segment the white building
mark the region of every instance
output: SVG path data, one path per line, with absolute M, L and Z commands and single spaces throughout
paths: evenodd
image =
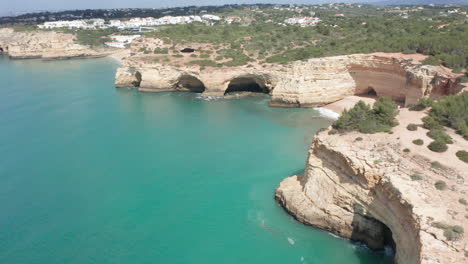
M 119 48 L 125 48 L 125 43 L 123 42 L 116 41 L 112 42 L 106 42 L 103 44 L 110 47 Z
M 286 24 L 293 25 L 299 25 L 302 27 L 310 26 L 315 25 L 321 21 L 318 17 L 292 17 L 294 18 L 289 18 L 284 21 Z

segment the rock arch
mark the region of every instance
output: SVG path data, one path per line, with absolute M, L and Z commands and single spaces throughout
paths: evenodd
M 206 88 L 203 82 L 195 76 L 187 74 L 184 74 L 180 76 L 176 85 L 176 89 L 179 90 L 200 93 L 204 92 Z
M 248 92 L 263 93 L 270 94 L 270 88 L 267 82 L 263 76 L 253 75 L 249 74 L 247 75 L 243 75 L 235 77 L 229 81 L 227 87 L 224 92 L 224 95 L 234 92 Z

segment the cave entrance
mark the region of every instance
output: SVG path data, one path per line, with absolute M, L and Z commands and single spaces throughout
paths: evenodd
M 177 84 L 177 87 L 182 90 L 186 90 L 192 92 L 201 93 L 205 91 L 205 85 L 197 78 L 193 76 L 189 75 L 183 75 L 179 80 Z
M 135 74 L 135 79 L 132 83 L 133 86 L 136 87 L 140 87 L 141 81 L 142 81 L 142 77 L 141 73 L 137 71 Z
M 192 48 L 185 48 L 181 50 L 180 51 L 180 52 L 185 53 L 192 53 L 196 50 Z
M 228 93 L 243 92 L 263 93 L 268 94 L 269 90 L 265 84 L 263 80 L 258 80 L 258 78 L 252 77 L 239 77 L 232 80 L 231 80 L 224 94 L 225 95 L 230 94 Z
M 377 97 L 377 93 L 373 87 L 368 87 L 368 91 L 367 91 L 366 95 L 370 97 Z
M 0 54 L 4 53 L 4 51 L 3 47 L 0 46 Z

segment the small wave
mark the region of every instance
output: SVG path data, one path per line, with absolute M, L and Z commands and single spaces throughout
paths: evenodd
M 320 115 L 326 118 L 333 119 L 333 120 L 337 120 L 340 116 L 341 115 L 329 109 L 324 108 L 320 107 L 321 108 L 313 108 L 316 110 L 320 113 Z
M 395 250 L 390 246 L 385 246 L 384 249 L 384 254 L 387 256 L 395 256 Z
M 295 244 L 295 242 L 292 238 L 288 237 L 287 239 L 290 244 L 293 245 Z

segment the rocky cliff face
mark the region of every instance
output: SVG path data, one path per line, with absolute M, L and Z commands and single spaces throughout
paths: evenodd
M 442 222 L 467 227 L 464 207 L 459 205 L 457 199 L 467 191 L 467 187 L 454 179 L 443 179 L 454 185 L 453 193 L 437 191 L 433 185 L 439 175 L 428 174 L 423 181 L 412 181 L 410 176 L 422 166 L 400 151 L 397 138 L 388 139 L 389 135 L 365 135 L 354 133 L 346 135 L 328 135 L 323 131 L 315 138 L 309 153 L 304 175 L 289 177 L 282 182 L 277 189 L 276 198 L 284 208 L 300 221 L 350 239 L 363 241 L 373 248 L 380 248 L 385 244 L 396 244 L 396 262 L 402 264 L 431 263 L 465 263 L 464 250 L 468 250 L 468 241 L 463 238 L 455 242 L 446 240 L 441 230 L 434 227 L 434 222 Z M 355 141 L 356 136 L 364 137 L 363 141 Z M 454 213 L 458 211 L 462 214 Z
M 109 55 L 111 51 L 103 49 L 95 49 L 75 43 L 75 36 L 71 34 L 59 33 L 51 31 L 18 32 L 17 32 L 12 29 L 0 29 L 0 48 L 12 58 L 32 58 L 55 59 L 64 59 L 78 57 L 97 57 Z
M 457 83 L 456 76 L 439 67 L 423 65 L 412 61 L 367 54 L 352 55 L 322 58 L 296 62 L 286 66 L 275 65 L 266 67 L 250 67 L 214 68 L 202 71 L 159 64 L 146 64 L 131 60 L 127 60 L 116 75 L 116 86 L 135 86 L 126 81 L 131 71 L 141 75 L 140 91 L 158 91 L 179 90 L 181 76 L 190 76 L 196 79 L 205 96 L 223 96 L 230 85 L 242 78 L 265 88 L 272 95 L 271 106 L 294 107 L 315 107 L 331 103 L 352 95 L 375 94 L 379 96 L 388 96 L 407 105 L 416 103 L 423 96 L 436 96 L 456 93 L 464 87 Z
M 117 70 L 115 83 L 117 87 L 139 87 L 139 91 L 150 92 L 173 91 L 188 91 L 203 92 L 203 96 L 223 96 L 227 90 L 229 86 L 241 82 L 248 86 L 251 83 L 263 88 L 268 94 L 278 81 L 278 75 L 277 70 L 271 69 L 267 71 L 240 67 L 228 70 L 224 69 L 214 69 L 210 71 L 203 71 L 187 68 L 180 68 L 159 64 L 141 64 L 125 61 L 123 65 Z

